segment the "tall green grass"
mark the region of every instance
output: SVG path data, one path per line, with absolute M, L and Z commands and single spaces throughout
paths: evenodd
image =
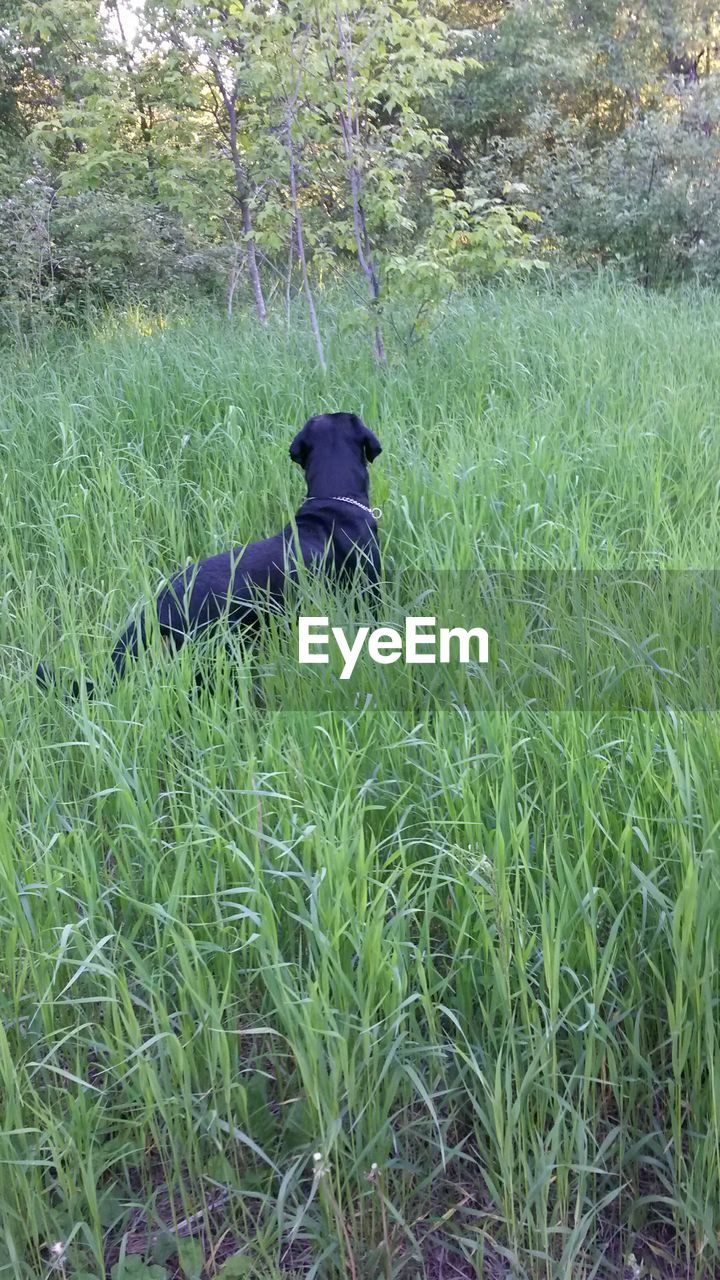
M 292 629 L 276 623 L 259 658 L 271 693 L 263 707 L 245 663 L 234 673 L 220 650 L 213 693 L 193 695 L 193 655 L 141 661 L 122 685 L 90 704 L 35 689 L 36 659 L 99 678 L 130 606 L 178 564 L 280 528 L 302 496 L 301 475 L 286 456 L 290 436 L 312 411 L 358 410 L 385 445 L 372 474 L 388 578 L 413 582 L 500 569 L 666 570 L 715 568 L 720 548 L 720 313 L 712 296 L 658 297 L 594 286 L 564 294 L 526 289 L 459 300 L 423 345 L 394 349 L 388 371 L 377 371 L 360 335 L 345 330 L 341 302 L 325 304 L 331 373 L 323 382 L 301 323 L 269 332 L 200 315 L 159 323 L 127 315 L 83 335 L 55 335 L 34 351 L 6 351 L 0 371 L 0 654 L 3 747 L 0 762 L 0 1277 L 231 1277 L 588 1277 L 715 1274 L 720 1223 L 719 870 L 720 725 L 713 709 L 673 707 L 672 685 L 652 702 L 544 706 L 530 680 L 471 699 L 444 696 L 392 667 L 381 696 L 318 699 L 312 680 L 297 678 Z

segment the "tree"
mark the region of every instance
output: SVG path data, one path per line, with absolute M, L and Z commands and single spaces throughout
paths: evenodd
M 314 139 L 326 157 L 324 169 L 325 198 L 332 211 L 332 233 L 337 251 L 346 251 L 351 247 L 363 276 L 373 316 L 373 342 L 376 359 L 383 364 L 386 353 L 379 315 L 382 293 L 382 245 L 393 246 L 415 234 L 422 203 L 415 184 L 418 174 L 446 144 L 442 134 L 429 126 L 422 109 L 423 101 L 452 78 L 453 68 L 446 55 L 445 29 L 436 18 L 426 15 L 417 0 L 406 0 L 401 4 L 380 0 L 371 6 L 347 0 L 317 0 L 309 27 L 311 35 L 313 99 L 307 103 L 306 113 L 314 122 Z
M 609 261 L 650 283 L 700 268 L 706 277 L 710 262 L 709 245 L 716 243 L 714 206 L 701 175 L 713 186 L 717 173 L 714 138 L 718 90 L 713 83 L 712 65 L 720 34 L 720 14 L 713 4 L 651 0 L 639 10 L 608 0 L 527 0 L 525 4 L 506 6 L 492 18 L 467 26 L 466 5 L 449 3 L 445 10 L 456 31 L 457 47 L 473 56 L 462 77 L 437 103 L 432 120 L 448 133 L 447 185 L 462 199 L 463 189 L 475 187 L 500 200 L 509 185 L 520 182 L 529 189 L 524 202 L 541 214 L 547 245 L 573 262 Z M 657 233 L 657 253 L 648 247 Z M 488 18 L 490 5 L 477 7 Z
M 257 315 L 264 325 L 267 320 L 267 310 L 258 262 L 253 222 L 254 204 L 260 197 L 261 181 L 256 177 L 246 145 L 246 137 L 256 136 L 266 123 L 261 111 L 256 108 L 253 92 L 256 81 L 256 69 L 248 48 L 255 32 L 256 12 L 235 0 L 220 6 L 182 0 L 149 0 L 146 11 L 150 29 L 157 40 L 169 42 L 175 56 L 166 61 L 166 85 L 173 83 L 180 99 L 190 84 L 196 91 L 189 104 L 192 111 L 207 111 L 212 122 L 215 148 L 231 178 L 233 199 L 240 216 L 243 244 Z
M 442 180 L 448 140 L 437 122 L 465 63 L 453 54 L 447 27 L 426 0 L 283 0 L 231 0 L 209 5 L 196 0 L 138 0 L 136 33 L 129 33 L 121 0 L 9 0 L 17 6 L 12 27 L 0 32 L 0 59 L 11 69 L 12 94 L 0 122 L 5 140 L 22 123 L 27 151 L 10 183 L 12 239 L 19 253 L 26 226 L 35 225 L 40 273 L 50 270 L 55 286 L 66 269 L 69 283 L 92 278 L 105 219 L 112 240 L 113 207 L 123 227 L 133 210 L 156 248 L 150 256 L 117 251 L 128 271 L 128 292 L 141 293 L 148 268 L 175 248 L 178 282 L 189 280 L 186 259 L 225 263 L 230 316 L 242 267 L 246 268 L 256 315 L 267 320 L 266 284 L 271 275 L 284 276 L 288 293 L 297 279 L 304 295 L 321 365 L 326 361 L 314 295 L 328 270 L 360 275 L 377 361 L 384 361 L 383 309 L 389 288 L 405 293 L 435 277 L 432 295 L 450 267 L 453 280 L 503 262 L 526 245 L 515 213 L 502 195 L 483 207 L 484 193 Z M 18 183 L 34 171 L 44 194 L 42 227 L 37 222 L 38 200 L 24 202 Z M 93 237 L 62 214 L 82 197 Z M 47 301 L 61 294 L 43 285 L 36 296 Z M 63 244 L 53 241 L 53 226 L 63 227 Z M 481 5 L 487 23 L 496 11 Z M 81 268 L 82 253 L 89 254 L 87 272 Z

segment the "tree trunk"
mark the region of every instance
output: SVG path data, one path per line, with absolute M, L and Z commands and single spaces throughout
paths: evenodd
M 236 246 L 228 282 L 227 311 L 228 321 L 232 320 L 234 296 L 241 273 L 241 254 L 238 246 Z
M 225 86 L 220 67 L 213 59 L 210 64 L 216 84 L 223 101 L 228 118 L 230 151 L 233 165 L 236 199 L 240 210 L 245 240 L 248 270 L 258 318 L 263 325 L 267 325 L 267 312 L 253 237 L 252 216 L 247 178 L 238 145 L 237 132 L 237 116 L 235 92 L 229 93 Z
M 361 177 L 354 159 L 351 141 L 346 147 L 346 154 L 349 160 L 349 173 L 353 218 L 353 228 L 358 260 L 367 281 L 370 299 L 374 309 L 378 306 L 380 299 L 380 284 L 370 251 L 364 213 L 361 201 Z M 374 338 L 374 354 L 378 363 L 386 364 L 385 346 L 379 322 L 376 316 Z M 343 118 L 343 135 L 349 137 L 351 126 Z
M 267 325 L 267 312 L 257 260 L 254 240 L 252 238 L 252 216 L 248 198 L 244 196 L 238 198 L 241 210 L 243 229 L 247 235 L 246 247 L 248 270 L 252 286 L 255 304 L 258 316 L 263 325 Z
M 374 352 L 376 361 L 380 364 L 386 364 L 385 346 L 377 313 L 380 297 L 380 285 L 371 252 L 362 202 L 362 178 L 355 158 L 353 135 L 354 122 L 353 101 L 353 71 L 350 44 L 341 19 L 338 15 L 338 29 L 346 66 L 346 93 L 347 109 L 340 111 L 340 121 L 350 186 L 353 218 L 353 229 L 358 261 L 367 281 L 371 304 L 375 311 Z
M 286 303 L 286 316 L 288 329 L 290 328 L 291 320 L 291 298 L 292 280 L 294 260 L 295 234 L 294 224 L 291 228 L 288 253 L 288 266 L 286 280 L 286 289 L 285 293 Z
M 293 227 L 304 292 L 307 304 L 311 327 L 314 338 L 319 361 L 323 373 L 327 373 L 327 367 L 321 334 L 308 274 L 307 263 L 305 251 L 302 220 L 297 193 L 297 177 L 294 139 L 292 133 L 292 122 L 291 109 L 289 105 L 286 125 L 289 166 L 290 185 L 293 215 Z

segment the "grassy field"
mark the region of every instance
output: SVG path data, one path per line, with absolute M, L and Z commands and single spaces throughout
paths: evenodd
M 301 323 L 290 337 L 279 321 L 268 335 L 207 316 L 155 324 L 131 317 L 0 356 L 0 1098 L 0 1277 L 153 1280 L 177 1276 L 329 1279 L 716 1276 L 720 1222 L 719 870 L 720 721 L 711 704 L 675 706 L 672 677 L 648 691 L 631 676 L 622 696 L 543 704 L 533 667 L 517 682 L 429 686 L 391 667 L 378 694 L 365 667 L 351 695 L 297 674 L 292 627 L 275 624 L 261 659 L 272 691 L 263 709 L 243 682 L 234 695 L 222 658 L 214 694 L 192 697 L 192 659 L 141 662 L 119 689 L 76 703 L 35 689 L 35 661 L 99 676 L 130 606 L 180 563 L 279 529 L 302 495 L 302 476 L 287 460 L 288 440 L 312 411 L 358 410 L 385 445 L 372 476 L 389 579 L 409 581 L 416 603 L 424 581 L 451 583 L 457 599 L 494 570 L 632 570 L 662 584 L 673 572 L 720 566 L 720 305 L 711 296 L 657 297 L 593 286 L 563 294 L 507 291 L 459 303 L 425 344 L 394 349 L 388 371 L 377 372 L 362 337 L 342 331 L 342 306 L 325 305 L 331 372 L 323 382 Z

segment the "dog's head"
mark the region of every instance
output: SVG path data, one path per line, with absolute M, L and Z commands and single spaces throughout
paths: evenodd
M 305 469 L 314 450 L 322 450 L 325 454 L 341 444 L 355 446 L 358 456 L 371 463 L 382 451 L 382 446 L 373 432 L 367 427 L 359 416 L 353 413 L 337 412 L 310 417 L 292 442 L 289 451 L 291 459 Z
M 310 493 L 320 496 L 351 494 L 366 494 L 368 487 L 367 464 L 378 456 L 382 448 L 376 436 L 355 413 L 341 413 L 319 414 L 310 418 L 293 440 L 289 450 L 291 459 L 304 469 Z

